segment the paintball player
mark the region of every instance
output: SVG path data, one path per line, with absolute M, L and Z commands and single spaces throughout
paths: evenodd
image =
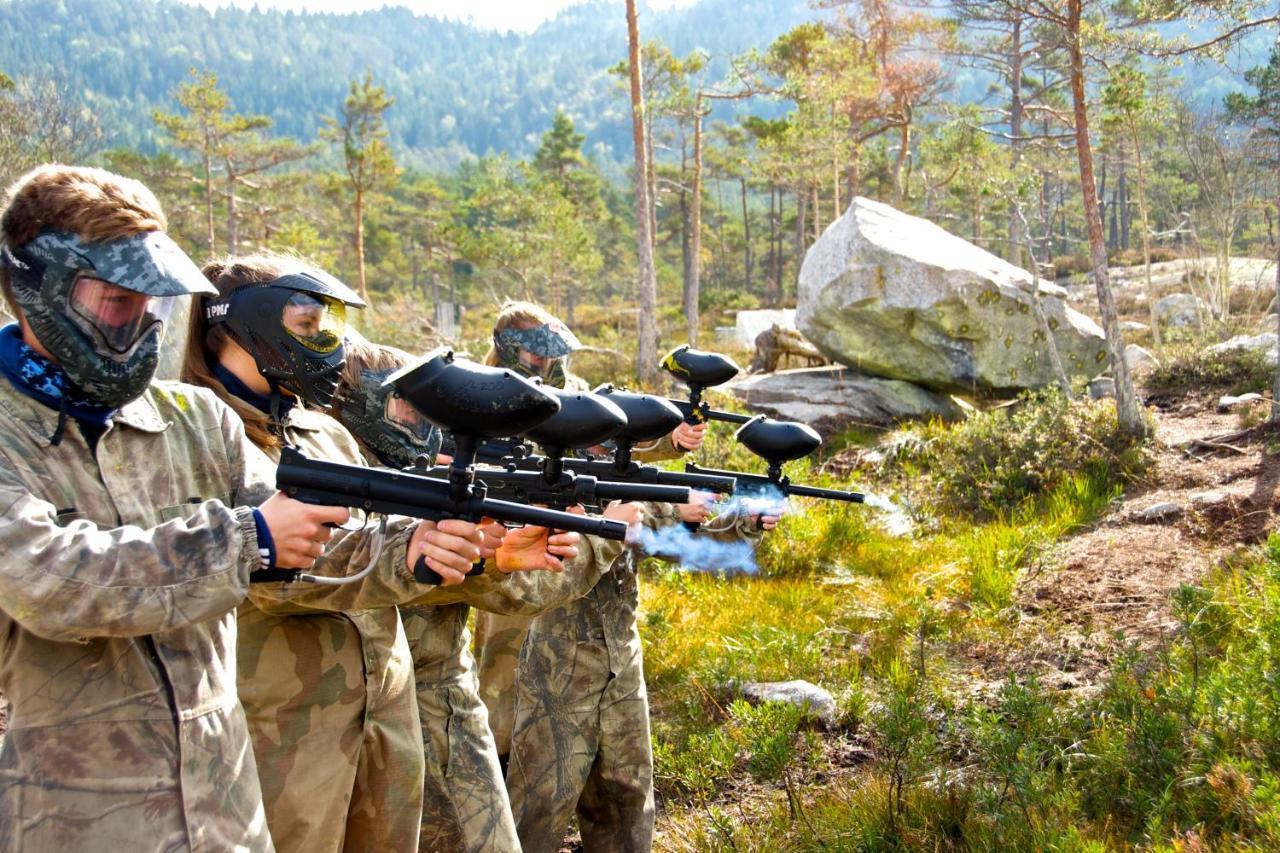
M 583 345 L 562 322 L 538 305 L 522 301 L 508 301 L 502 305 L 494 324 L 492 344 L 484 360 L 487 365 L 507 367 L 527 377 L 538 377 L 548 384 L 571 391 L 589 391 L 589 383 L 569 370 L 570 356 Z M 514 680 L 519 651 L 530 622 L 529 617 L 480 611 L 476 618 L 476 653 L 481 697 L 485 703 L 500 759 L 505 769 L 510 750 L 514 718 Z M 707 425 L 681 424 L 671 435 L 650 445 L 634 448 L 637 459 L 671 458 L 700 447 Z
M 586 596 L 533 619 L 519 651 L 511 751 L 506 783 L 524 853 L 552 853 L 559 850 L 575 810 L 585 851 L 648 851 L 652 845 L 654 822 L 653 771 L 648 708 L 637 616 L 639 553 L 629 545 Z M 698 536 L 711 536 L 723 542 L 752 541 L 778 523 L 778 516 L 711 518 L 707 500 L 681 505 L 647 503 L 644 524 L 654 531 L 684 522 L 710 522 L 716 526 Z
M 424 765 L 409 649 L 394 603 L 449 594 L 447 590 L 409 584 L 406 592 L 392 584 L 384 591 L 372 575 L 368 581 L 339 587 L 271 582 L 255 584 L 239 610 L 238 683 L 258 764 L 268 827 L 277 848 L 283 851 L 417 851 Z M 210 389 L 242 415 L 250 439 L 275 460 L 286 442 L 313 458 L 350 464 L 364 464 L 355 441 L 338 422 L 305 404 L 324 410 L 331 404 L 342 368 L 346 307 L 364 304 L 347 286 L 322 271 L 286 256 L 262 255 L 209 263 L 203 271 L 216 292 L 193 305 L 183 377 Z M 420 552 L 445 581 L 460 581 L 485 546 L 493 553 L 502 526 L 488 528 L 489 542 L 478 525 L 455 520 L 416 523 L 397 518 L 391 522 L 386 551 L 393 555 L 406 548 L 405 565 Z M 360 553 L 377 538 L 370 529 L 336 534 L 334 547 Z M 561 541 L 570 557 L 576 550 L 576 534 Z M 407 546 L 404 541 L 410 527 L 420 531 Z
M 503 611 L 532 613 L 582 595 L 620 552 L 621 544 L 590 538 L 588 546 L 557 575 L 538 573 L 513 578 L 505 595 L 480 595 L 450 605 L 402 605 L 400 610 L 412 656 L 426 767 L 420 846 L 421 851 L 437 850 L 518 852 L 520 848 L 485 707 L 480 699 L 467 626 L 470 603 Z M 408 355 L 389 347 L 348 339 L 347 362 L 335 400 L 334 415 L 356 437 L 370 463 L 405 469 L 422 455 L 433 461 L 441 444 L 441 434 L 407 403 L 382 384 L 386 377 L 409 361 Z M 605 516 L 629 522 L 639 521 L 639 504 L 608 507 Z
M 0 759 L 0 850 L 55 851 L 150 850 L 271 851 L 249 735 L 234 685 L 235 612 L 272 541 L 276 568 L 313 568 L 332 525 L 345 522 L 347 510 L 303 505 L 271 489 L 274 472 L 230 409 L 206 390 L 152 381 L 167 313 L 178 298 L 212 290 L 186 255 L 165 235 L 166 219 L 154 195 L 141 183 L 101 170 L 47 164 L 22 176 L 8 189 L 0 216 L 0 286 L 17 321 L 0 331 L 0 686 L 12 707 Z

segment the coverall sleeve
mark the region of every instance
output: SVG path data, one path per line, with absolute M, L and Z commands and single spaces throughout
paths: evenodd
M 188 518 L 169 521 L 149 529 L 127 525 L 108 530 L 83 519 L 59 525 L 54 505 L 31 495 L 8 471 L 0 473 L 0 608 L 31 632 L 46 639 L 63 641 L 89 637 L 128 637 L 156 633 L 215 618 L 236 607 L 246 594 L 249 572 L 258 562 L 256 531 L 251 509 L 232 509 L 216 499 L 202 502 Z

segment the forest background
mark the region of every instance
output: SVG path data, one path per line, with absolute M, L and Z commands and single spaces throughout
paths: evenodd
M 627 27 L 619 5 L 600 1 L 570 8 L 529 34 L 499 33 L 388 8 L 351 16 L 224 8 L 216 11 L 160 0 L 9 0 L 0 4 L 0 177 L 6 182 L 32 163 L 48 160 L 101 163 L 141 178 L 161 195 L 177 235 L 196 257 L 263 247 L 299 251 L 373 293 L 372 303 L 408 298 L 426 325 L 396 336 L 399 344 L 420 345 L 456 318 L 433 313 L 438 302 L 487 310 L 509 295 L 541 300 L 629 362 L 634 345 L 635 224 L 628 189 L 630 111 L 625 84 Z M 798 267 L 806 249 L 857 193 L 888 201 L 1027 266 L 1015 205 L 1028 220 L 1036 255 L 1060 276 L 1088 269 L 1063 40 L 1048 26 L 981 2 L 705 1 L 642 16 L 651 227 L 658 282 L 658 324 L 664 345 L 723 321 L 728 310 L 793 304 Z M 1168 55 L 1213 35 L 1233 11 L 1216 2 L 1190 5 L 1187 15 L 1157 28 L 1134 28 L 1132 10 L 1093 10 L 1091 96 L 1102 98 L 1110 82 L 1130 91 L 1097 125 L 1099 188 L 1111 254 L 1137 249 L 1136 154 L 1146 151 L 1146 200 L 1157 252 L 1227 246 L 1245 252 L 1275 238 L 1267 171 L 1252 156 L 1250 128 L 1224 120 L 1223 96 L 1246 87 L 1241 73 L 1265 62 L 1272 34 L 1250 27 L 1233 40 L 1161 57 L 1141 42 L 1158 31 Z

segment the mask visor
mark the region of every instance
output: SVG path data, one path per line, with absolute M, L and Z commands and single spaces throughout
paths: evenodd
M 154 326 L 162 326 L 173 308 L 173 297 L 150 296 L 82 273 L 73 282 L 70 301 L 71 318 L 92 341 L 101 355 L 116 360 L 125 359 L 142 339 Z
M 432 425 L 405 399 L 395 394 L 389 394 L 387 400 L 384 413 L 386 422 L 391 426 L 405 433 L 410 439 L 416 443 L 426 444 L 431 437 Z
M 281 319 L 282 326 L 288 334 L 305 347 L 314 352 L 327 355 L 337 350 L 342 344 L 346 326 L 345 305 L 336 299 L 299 291 L 293 293 L 283 307 Z

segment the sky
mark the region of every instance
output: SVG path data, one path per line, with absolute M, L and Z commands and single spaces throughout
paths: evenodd
M 491 29 L 525 31 L 531 31 L 564 9 L 583 0 L 390 0 L 277 0 L 182 0 L 209 8 L 228 6 L 274 8 L 282 10 L 346 13 L 376 9 L 386 5 L 404 6 L 419 14 L 470 21 L 477 26 Z M 697 0 L 646 0 L 646 5 L 654 9 L 690 5 Z M 621 7 L 624 0 L 611 0 Z

